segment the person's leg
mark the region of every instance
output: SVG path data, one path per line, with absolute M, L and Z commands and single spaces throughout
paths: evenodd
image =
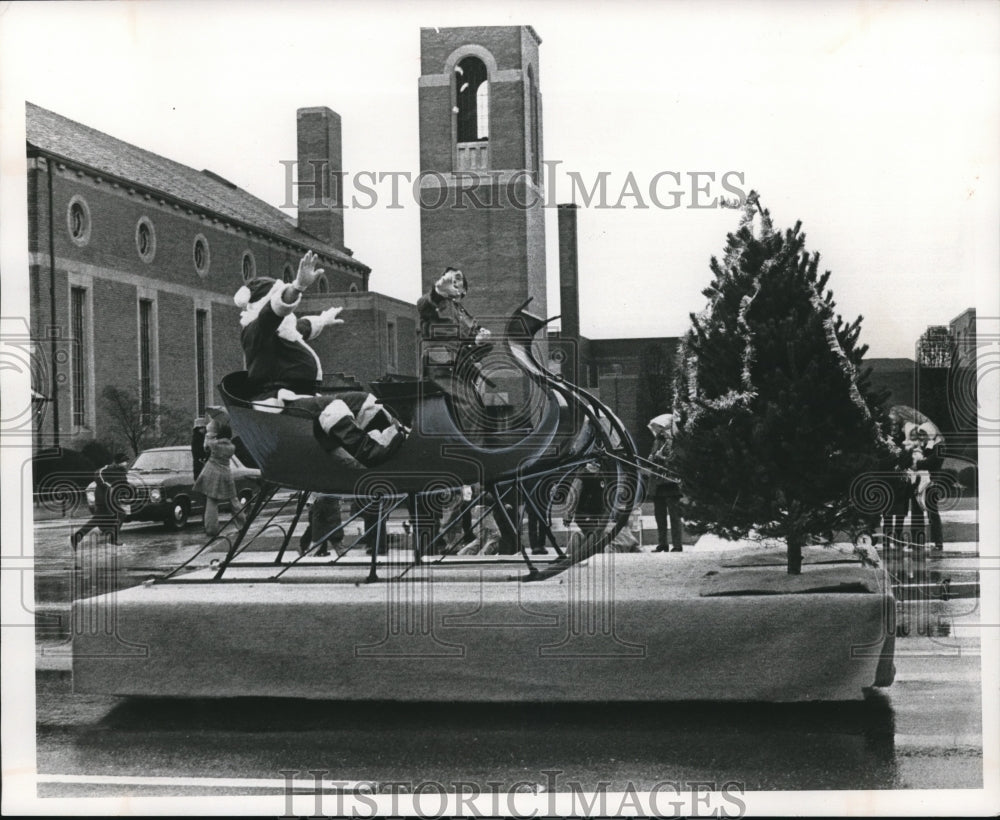
M 683 547 L 683 526 L 680 514 L 680 510 L 679 499 L 673 498 L 668 500 L 667 506 L 670 522 L 670 530 L 672 549 L 671 551 L 682 551 Z
M 925 522 L 924 511 L 920 504 L 915 493 L 910 500 L 910 514 L 909 541 L 912 549 L 922 550 L 926 544 Z
M 119 514 L 112 514 L 108 523 L 111 536 L 115 545 L 121 545 L 120 537 L 119 536 L 122 523 L 122 516 Z
M 467 506 L 469 502 L 463 500 L 464 509 L 462 513 L 461 524 L 463 532 L 463 539 L 464 543 L 468 543 L 474 540 L 476 536 L 472 526 L 472 510 L 471 506 Z
M 204 527 L 206 534 L 210 537 L 215 537 L 220 530 L 218 522 L 218 500 L 211 498 L 206 498 L 204 518 Z
M 99 527 L 102 518 L 99 514 L 95 514 L 83 525 L 71 535 L 70 539 L 72 548 L 76 549 L 85 536 L 94 528 Z
M 315 555 L 328 555 L 331 546 L 337 549 L 343 540 L 342 530 L 338 529 L 342 524 L 342 518 L 339 497 L 326 495 L 316 495 L 310 511 L 310 528 L 314 541 L 320 545 Z
M 658 489 L 654 495 L 654 513 L 657 529 L 657 545 L 654 551 L 667 551 L 667 501 L 665 495 Z
M 316 415 L 314 433 L 323 447 L 329 451 L 341 447 L 365 466 L 373 466 L 386 460 L 396 453 L 405 440 L 405 434 L 396 425 L 389 425 L 385 430 L 372 430 L 370 435 L 360 426 L 349 404 L 341 398 L 333 396 L 318 396 L 290 401 L 287 406 L 304 409 Z
M 943 534 L 942 523 L 938 506 L 938 497 L 935 491 L 934 485 L 925 493 L 925 500 L 927 517 L 929 521 L 930 537 L 935 550 L 943 550 Z
M 236 522 L 237 526 L 242 527 L 246 520 L 246 513 L 242 510 L 243 502 L 238 497 L 234 496 L 230 500 L 231 509 L 233 514 L 231 518 Z
M 542 521 L 533 509 L 529 508 L 527 512 L 529 545 L 533 554 L 547 554 L 548 552 L 545 543 L 545 536 Z
M 386 555 L 388 551 L 388 515 L 384 515 L 381 526 L 381 531 L 379 531 L 379 512 L 377 506 L 373 508 L 364 514 L 365 538 L 366 548 L 370 551 L 377 548 L 379 555 Z
M 300 537 L 299 544 L 299 554 L 303 555 L 310 550 L 312 542 L 312 526 L 310 521 L 307 525 Z

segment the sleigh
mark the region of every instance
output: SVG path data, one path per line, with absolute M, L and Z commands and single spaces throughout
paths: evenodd
M 238 532 L 229 534 L 225 559 L 219 560 L 215 577 L 220 580 L 237 559 L 246 567 L 245 552 L 262 528 L 259 521 L 278 491 L 295 490 L 295 506 L 276 559 L 284 562 L 291 536 L 310 498 L 319 493 L 347 498 L 358 512 L 333 532 L 312 534 L 318 544 L 362 515 L 375 522 L 377 541 L 384 538 L 390 515 L 403 504 L 430 510 L 463 488 L 475 488 L 463 509 L 478 510 L 480 522 L 491 515 L 503 542 L 527 564 L 529 580 L 548 577 L 606 548 L 626 523 L 642 492 L 641 473 L 660 469 L 638 456 L 632 438 L 614 413 L 596 397 L 543 368 L 532 351 L 535 337 L 549 322 L 526 311 L 530 299 L 510 314 L 504 330 L 492 344 L 466 348 L 448 368 L 432 368 L 435 378 L 387 377 L 371 384 L 372 391 L 387 409 L 410 428 L 407 440 L 391 459 L 374 467 L 364 467 L 343 451 L 327 452 L 316 439 L 313 415 L 292 407 L 279 412 L 253 402 L 245 371 L 225 376 L 220 389 L 233 429 L 261 469 L 266 488 L 249 504 L 246 523 Z M 570 485 L 588 463 L 596 462 L 606 487 L 603 508 L 590 516 L 597 523 L 573 550 L 558 542 L 549 524 L 554 506 L 565 500 Z M 543 561 L 530 558 L 520 533 L 526 517 L 534 515 L 555 558 Z M 413 562 L 437 550 L 450 535 L 447 526 L 428 543 L 414 545 Z M 378 579 L 378 550 L 373 549 L 368 580 Z

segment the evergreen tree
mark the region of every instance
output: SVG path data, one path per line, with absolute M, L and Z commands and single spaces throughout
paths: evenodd
M 744 538 L 753 530 L 764 536 L 785 538 L 788 548 L 788 573 L 801 572 L 801 547 L 818 537 L 830 538 L 838 530 L 857 531 L 867 518 L 851 501 L 851 486 L 858 476 L 877 469 L 887 455 L 880 425 L 885 397 L 874 395 L 860 366 L 868 346 L 857 346 L 862 318 L 847 324 L 836 313 L 832 294 L 826 287 L 830 272 L 818 275 L 819 255 L 807 253 L 800 223 L 783 233 L 775 230 L 769 215 L 753 192 L 747 199 L 738 230 L 728 236 L 724 259 L 711 258 L 712 283 L 703 293 L 710 300 L 682 341 L 675 378 L 674 409 L 678 427 L 671 466 L 683 477 L 687 518 L 699 528 L 729 538 Z

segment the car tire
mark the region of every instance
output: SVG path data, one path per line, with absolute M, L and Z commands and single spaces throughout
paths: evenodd
M 246 487 L 239 491 L 238 496 L 239 500 L 245 507 L 251 503 L 256 496 L 256 492 L 252 488 Z
M 164 525 L 168 530 L 177 531 L 182 530 L 187 524 L 190 513 L 190 504 L 188 500 L 183 498 L 176 498 L 171 504 L 170 510 L 167 516 L 164 520 Z

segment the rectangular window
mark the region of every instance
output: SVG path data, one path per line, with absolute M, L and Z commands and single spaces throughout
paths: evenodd
M 85 379 L 86 343 L 87 339 L 85 331 L 87 290 L 81 287 L 71 287 L 70 313 L 72 342 L 71 371 L 71 405 L 72 423 L 74 427 L 83 427 L 87 425 L 86 408 L 86 383 Z
M 398 368 L 397 338 L 396 323 L 394 320 L 387 320 L 387 367 L 391 372 L 395 372 Z
M 208 363 L 207 358 L 207 331 L 208 315 L 206 310 L 198 309 L 196 313 L 195 342 L 197 391 L 197 415 L 202 415 L 206 409 L 207 399 Z
M 140 388 L 140 412 L 144 421 L 148 422 L 152 412 L 153 398 L 152 349 L 152 320 L 153 304 L 151 300 L 145 299 L 139 299 L 139 366 Z

